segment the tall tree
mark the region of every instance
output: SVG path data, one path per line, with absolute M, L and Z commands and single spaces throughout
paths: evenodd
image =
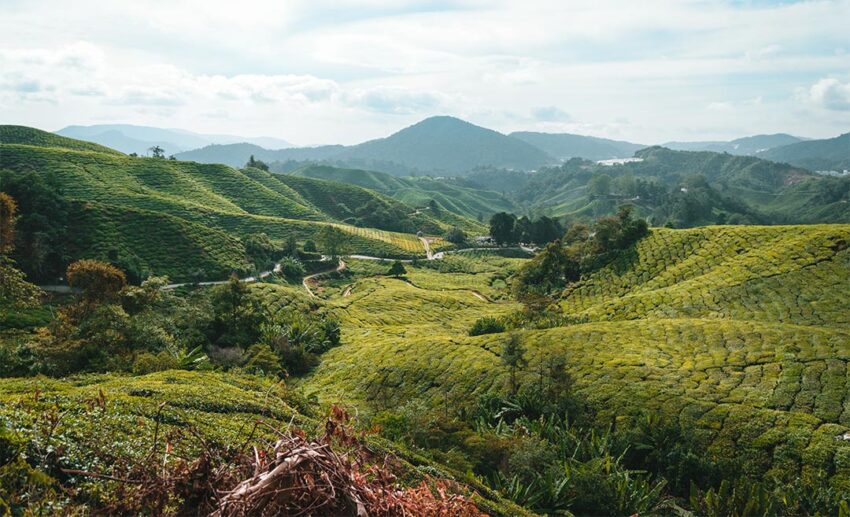
M 396 260 L 389 269 L 388 274 L 389 275 L 397 278 L 406 274 L 407 272 L 405 267 L 400 261 Z
M 508 244 L 516 242 L 515 237 L 515 233 L 516 217 L 512 214 L 504 212 L 500 212 L 493 215 L 490 220 L 490 234 L 497 244 Z
M 0 192 L 0 254 L 7 254 L 11 252 L 14 247 L 14 232 L 17 215 L 17 204 L 11 196 L 4 192 Z
M 346 233 L 338 228 L 328 225 L 323 228 L 319 235 L 319 242 L 322 247 L 322 251 L 333 258 L 339 257 L 339 256 L 344 254 L 347 247 L 347 243 L 348 239 Z
M 501 353 L 501 363 L 509 369 L 509 390 L 511 395 L 515 395 L 519 388 L 517 378 L 518 371 L 527 365 L 525 354 L 526 350 L 519 337 L 516 333 L 511 333 L 507 342 L 503 345 Z

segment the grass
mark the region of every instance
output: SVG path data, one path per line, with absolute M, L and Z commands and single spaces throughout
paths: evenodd
M 585 323 L 540 330 L 519 331 L 530 363 L 522 375 L 526 382 L 534 382 L 537 367 L 553 355 L 565 357 L 577 390 L 596 409 L 601 424 L 630 419 L 644 410 L 663 414 L 694 429 L 695 438 L 710 455 L 744 474 L 806 480 L 825 475 L 833 484 L 850 483 L 850 443 L 836 438 L 850 428 L 850 331 L 847 327 L 850 303 L 845 293 L 850 272 L 850 226 L 824 225 L 800 227 L 717 227 L 682 230 L 656 229 L 629 254 L 597 271 L 564 294 L 561 304 L 564 312 Z M 387 278 L 358 279 L 349 296 L 329 299 L 343 322 L 343 346 L 328 352 L 318 370 L 301 385 L 323 398 L 343 398 L 376 411 L 419 400 L 435 408 L 473 403 L 480 394 L 504 390 L 507 374 L 498 356 L 507 337 L 506 333 L 469 337 L 466 331 L 479 317 L 506 315 L 519 307 L 511 302 L 488 303 L 471 295 L 471 288 L 496 299 L 500 290 L 491 284 L 510 262 L 498 267 L 495 258 L 457 257 L 432 268 L 409 268 L 408 282 Z

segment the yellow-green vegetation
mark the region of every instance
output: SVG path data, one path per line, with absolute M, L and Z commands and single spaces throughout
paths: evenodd
M 345 247 L 349 252 L 388 257 L 424 256 L 424 247 L 413 234 L 420 230 L 428 234 L 441 234 L 449 228 L 448 224 L 379 194 L 354 186 L 304 178 L 286 177 L 251 168 L 240 171 L 226 166 L 152 158 L 132 157 L 98 146 L 27 128 L 1 126 L 0 138 L 0 170 L 14 176 L 32 173 L 48 177 L 63 199 L 69 202 L 66 246 L 72 258 L 86 257 L 132 264 L 137 273 L 168 275 L 172 280 L 187 280 L 198 276 L 223 279 L 231 270 L 241 273 L 262 265 L 252 263 L 243 243 L 251 235 L 263 233 L 278 244 L 292 237 L 301 242 L 314 238 L 324 225 L 333 223 L 349 235 Z M 408 233 L 391 232 L 386 229 L 398 229 Z
M 548 359 L 562 357 L 575 382 L 575 390 L 594 408 L 599 422 L 623 421 L 648 410 L 691 429 L 695 439 L 717 462 L 735 462 L 738 473 L 807 482 L 827 477 L 835 487 L 850 484 L 850 442 L 841 438 L 850 426 L 850 329 L 850 299 L 845 295 L 850 284 L 850 225 L 763 227 L 715 227 L 686 230 L 655 229 L 635 247 L 565 290 L 559 303 L 565 321 L 581 322 L 550 328 L 517 331 L 527 351 L 528 364 L 519 376 L 530 384 Z M 466 403 L 482 393 L 504 391 L 508 372 L 498 356 L 508 338 L 506 333 L 468 337 L 473 321 L 485 316 L 505 316 L 519 307 L 511 302 L 490 303 L 471 295 L 471 289 L 496 299 L 491 283 L 496 273 L 445 272 L 409 267 L 407 281 L 387 278 L 359 279 L 348 296 L 332 299 L 343 325 L 343 345 L 327 353 L 318 369 L 301 384 L 322 398 L 355 400 L 378 411 L 419 400 L 436 409 Z

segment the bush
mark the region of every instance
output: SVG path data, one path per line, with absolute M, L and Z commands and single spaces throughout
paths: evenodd
M 305 274 L 305 269 L 303 264 L 298 259 L 290 257 L 284 257 L 280 262 L 280 272 L 286 279 L 297 279 L 303 277 Z
M 506 330 L 503 322 L 495 317 L 482 317 L 475 321 L 469 332 L 469 336 L 476 336 L 480 335 L 504 332 Z

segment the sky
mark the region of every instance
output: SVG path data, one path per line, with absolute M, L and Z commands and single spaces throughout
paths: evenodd
M 199 132 L 278 137 L 300 145 L 359 142 L 387 135 L 431 115 L 452 115 L 505 133 L 518 130 L 576 133 L 651 144 L 674 140 L 724 140 L 753 134 L 782 132 L 821 139 L 850 131 L 850 0 L 797 1 L 537 0 L 446 0 L 434 2 L 411 0 L 135 0 L 0 0 L 0 122 L 56 130 L 71 124 L 127 123 L 185 129 Z

